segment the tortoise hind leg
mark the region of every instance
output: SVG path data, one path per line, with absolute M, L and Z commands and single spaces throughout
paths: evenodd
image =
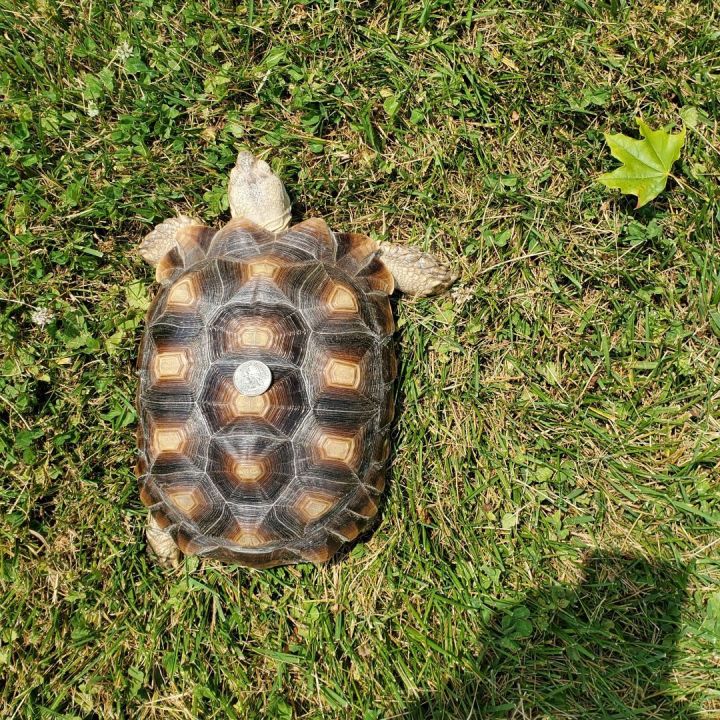
M 181 552 L 170 534 L 159 525 L 153 514 L 149 512 L 146 527 L 146 536 L 148 544 L 148 550 L 151 556 L 163 567 L 176 567 L 180 564 Z

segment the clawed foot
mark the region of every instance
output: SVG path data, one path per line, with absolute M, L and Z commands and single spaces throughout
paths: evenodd
M 151 265 L 156 266 L 159 262 L 176 244 L 176 236 L 179 229 L 185 226 L 198 224 L 199 222 L 181 214 L 180 216 L 169 219 L 158 225 L 149 233 L 145 236 L 140 245 L 138 250 L 143 259 Z
M 169 533 L 160 526 L 152 514 L 148 512 L 148 519 L 146 527 L 146 536 L 148 544 L 148 552 L 159 565 L 166 568 L 176 568 L 180 563 L 181 557 L 181 553 L 179 549 Z

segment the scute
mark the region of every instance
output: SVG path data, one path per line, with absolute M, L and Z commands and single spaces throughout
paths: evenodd
M 228 433 L 236 435 L 261 433 L 273 437 L 290 438 L 305 414 L 307 406 L 304 382 L 300 371 L 295 367 L 266 362 L 273 375 L 272 385 L 264 394 L 256 396 L 244 396 L 236 388 L 233 382 L 233 375 L 237 365 L 249 358 L 239 353 L 220 358 L 209 370 L 199 402 L 213 433 L 217 435 Z
M 252 305 L 232 302 L 225 305 L 215 316 L 208 328 L 210 335 L 209 349 L 212 359 L 218 359 L 228 355 L 241 355 L 247 358 L 297 366 L 301 363 L 305 352 L 308 329 L 300 312 L 285 304 L 256 303 Z
M 138 399 L 140 421 L 138 473 L 142 498 L 162 527 L 167 528 L 182 551 L 260 568 L 303 561 L 324 562 L 344 543 L 356 539 L 372 522 L 384 481 L 396 369 L 391 337 L 394 329 L 388 296 L 393 289 L 391 276 L 376 258 L 376 243 L 362 235 L 335 235 L 320 218 L 308 220 L 277 236 L 237 218 L 217 232 L 203 226 L 187 226 L 178 252 L 164 263 L 165 283 L 148 312 L 146 333 L 138 361 L 140 380 Z M 268 365 L 274 379 L 268 391 L 257 398 L 240 395 L 233 383 L 234 368 L 250 358 Z
M 243 433 L 215 436 L 210 442 L 208 472 L 213 478 L 222 495 L 231 503 L 256 507 L 258 513 L 262 511 L 262 503 L 273 503 L 295 476 L 292 441 L 263 434 L 250 435 Z

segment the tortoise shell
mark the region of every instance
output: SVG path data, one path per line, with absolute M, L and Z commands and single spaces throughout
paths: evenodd
M 325 562 L 345 542 L 353 540 L 368 527 L 376 513 L 388 454 L 396 365 L 392 336 L 394 325 L 388 296 L 393 292 L 393 278 L 376 256 L 376 244 L 364 235 L 332 233 L 321 219 L 308 220 L 277 236 L 244 219 L 235 219 L 218 231 L 194 224 L 179 230 L 178 245 L 162 259 L 156 270 L 162 286 L 148 312 L 145 335 L 138 359 L 139 459 L 137 469 L 142 499 L 161 526 L 169 531 L 181 551 L 259 568 L 303 561 Z M 267 392 L 254 397 L 241 394 L 232 380 L 237 367 L 247 360 L 259 360 L 271 370 L 273 380 Z

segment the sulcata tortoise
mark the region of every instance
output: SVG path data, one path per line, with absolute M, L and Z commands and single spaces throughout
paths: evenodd
M 183 216 L 164 221 L 145 237 L 139 249 L 143 258 L 155 267 L 160 288 L 148 312 L 138 363 L 138 476 L 142 501 L 149 509 L 147 536 L 150 550 L 162 564 L 177 564 L 182 552 L 260 568 L 305 561 L 322 562 L 366 529 L 375 515 L 383 487 L 393 409 L 396 362 L 392 338 L 394 326 L 389 297 L 395 290 L 425 296 L 445 290 L 455 279 L 446 263 L 410 247 L 376 242 L 361 234 L 332 232 L 323 220 L 314 218 L 290 227 L 290 201 L 281 181 L 265 162 L 242 151 L 230 176 L 229 197 L 232 219 L 219 230 Z

